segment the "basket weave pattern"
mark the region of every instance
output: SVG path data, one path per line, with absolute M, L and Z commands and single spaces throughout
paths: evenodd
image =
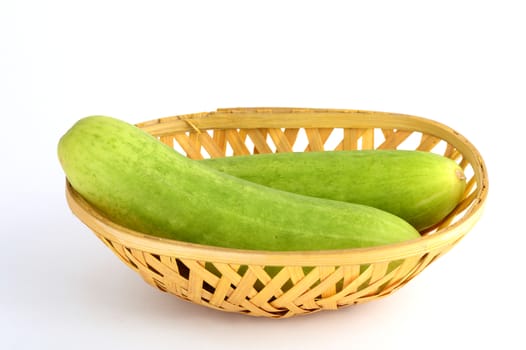
M 480 215 L 488 187 L 484 164 L 476 149 L 463 137 L 444 125 L 422 118 L 396 114 L 349 110 L 296 109 L 283 108 L 236 108 L 154 120 L 137 125 L 191 159 L 231 156 L 258 153 L 366 149 L 414 149 L 442 154 L 457 161 L 465 171 L 468 183 L 463 200 L 451 214 L 435 227 L 423 232 L 421 239 L 388 246 L 334 251 L 306 252 L 276 252 L 244 251 L 202 246 L 160 239 L 128 230 L 110 222 L 94 210 L 67 184 L 68 202 L 74 213 L 126 264 L 138 273 L 150 285 L 194 303 L 225 311 L 277 318 L 306 314 L 322 310 L 332 310 L 386 296 L 404 285 L 440 256 L 450 250 L 472 227 Z

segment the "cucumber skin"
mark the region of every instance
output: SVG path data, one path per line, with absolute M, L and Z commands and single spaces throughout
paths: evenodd
M 121 225 L 146 234 L 182 241 L 232 248 L 280 251 L 337 249 L 375 246 L 399 242 L 420 237 L 419 233 L 405 221 L 391 214 L 371 207 L 305 196 L 277 190 L 249 182 L 215 170 L 199 162 L 186 158 L 137 127 L 114 118 L 101 116 L 81 118 L 60 140 L 58 146 L 58 156 L 66 176 L 75 190 L 108 218 Z
M 304 195 L 368 205 L 387 211 L 402 218 L 419 230 L 423 230 L 432 226 L 439 222 L 453 210 L 462 197 L 466 186 L 466 182 L 462 170 L 457 163 L 446 157 L 423 151 L 395 150 L 353 150 L 349 151 L 338 151 L 262 154 L 201 160 L 204 164 L 234 176 L 267 186 Z

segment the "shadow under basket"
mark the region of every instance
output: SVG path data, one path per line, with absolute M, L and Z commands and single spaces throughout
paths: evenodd
M 455 160 L 464 170 L 467 180 L 467 187 L 462 200 L 452 213 L 436 226 L 422 233 L 422 237 L 415 240 L 378 247 L 340 250 L 297 252 L 276 252 L 227 249 L 168 240 L 129 230 L 110 221 L 93 208 L 67 182 L 66 197 L 72 212 L 84 223 L 128 266 L 135 271 L 150 285 L 188 301 L 216 309 L 256 316 L 282 318 L 307 314 L 323 310 L 333 310 L 386 296 L 400 288 L 460 241 L 479 219 L 488 192 L 488 181 L 484 161 L 474 146 L 464 137 L 445 125 L 419 117 L 390 113 L 353 110 L 281 108 L 232 108 L 202 113 L 151 120 L 136 125 L 188 157 L 194 159 L 242 155 L 256 153 L 367 149 L 407 149 L 434 152 Z

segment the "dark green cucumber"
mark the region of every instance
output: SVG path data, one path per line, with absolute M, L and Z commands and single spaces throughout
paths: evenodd
M 70 183 L 82 196 L 108 218 L 121 225 L 151 235 L 188 242 L 233 248 L 280 251 L 334 249 L 351 248 L 383 245 L 418 238 L 420 234 L 405 221 L 391 214 L 372 207 L 299 195 L 266 187 L 217 171 L 202 163 L 187 159 L 142 130 L 128 123 L 110 117 L 94 116 L 81 119 L 60 139 L 58 146 L 59 160 Z
M 202 160 L 202 163 L 221 171 L 250 181 L 278 189 L 306 195 L 373 206 L 401 217 L 419 230 L 435 225 L 454 209 L 462 197 L 466 184 L 465 177 L 462 170 L 457 163 L 446 157 L 424 151 L 384 150 L 361 150 L 357 151 L 338 151 L 291 153 L 261 154 Z

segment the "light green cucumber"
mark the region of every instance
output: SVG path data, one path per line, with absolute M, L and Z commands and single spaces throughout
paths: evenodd
M 427 229 L 439 222 L 454 209 L 462 197 L 466 186 L 465 176 L 458 164 L 449 158 L 428 152 L 403 150 L 357 150 L 355 151 L 336 151 L 264 154 L 208 159 L 200 162 L 218 170 L 246 180 L 275 188 L 300 194 L 367 205 L 387 211 L 402 218 L 419 230 Z
M 418 238 L 419 234 L 411 225 L 394 215 L 372 207 L 300 195 L 274 189 L 241 179 L 216 170 L 204 164 L 186 158 L 137 127 L 117 119 L 101 116 L 81 118 L 60 140 L 58 146 L 59 160 L 70 183 L 83 197 L 110 219 L 121 225 L 151 235 L 188 242 L 232 248 L 280 251 L 335 249 L 376 246 Z

